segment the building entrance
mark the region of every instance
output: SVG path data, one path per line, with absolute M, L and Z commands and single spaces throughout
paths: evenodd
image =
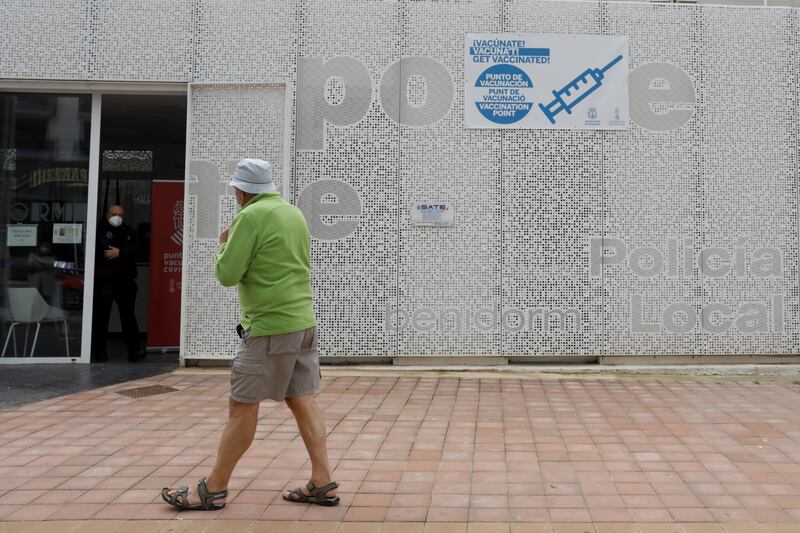
M 104 95 L 102 102 L 97 230 L 93 303 L 92 362 L 177 361 L 180 315 L 180 272 L 182 245 L 183 192 L 186 140 L 186 97 L 178 95 Z

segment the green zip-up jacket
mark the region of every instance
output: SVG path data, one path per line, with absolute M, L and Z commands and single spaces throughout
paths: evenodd
M 227 241 L 219 246 L 215 270 L 218 281 L 224 286 L 237 285 L 240 304 L 243 315 L 241 322 L 244 329 L 251 329 L 252 336 L 265 336 L 300 331 L 317 325 L 313 307 L 309 254 L 309 232 L 304 216 L 298 208 L 284 201 L 278 192 L 256 195 L 238 212 L 231 224 Z

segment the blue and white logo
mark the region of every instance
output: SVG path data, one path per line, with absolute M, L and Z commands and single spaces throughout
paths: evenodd
M 539 107 L 551 124 L 556 124 L 556 116 L 563 111 L 567 114 L 571 114 L 573 108 L 601 87 L 607 72 L 623 59 L 623 55 L 618 55 L 604 66 L 599 68 L 588 68 L 560 89 L 552 91 L 554 99 L 548 103 L 540 103 Z M 587 117 L 591 120 L 595 119 L 596 117 Z
M 530 91 L 534 86 L 533 82 L 526 72 L 519 68 L 512 65 L 502 64 L 497 64 L 483 71 L 476 80 L 475 87 L 479 90 L 480 100 L 475 103 L 481 114 L 490 121 L 499 124 L 510 124 L 518 121 L 527 115 L 533 105 L 531 98 Z

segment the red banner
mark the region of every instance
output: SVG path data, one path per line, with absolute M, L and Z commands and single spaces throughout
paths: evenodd
M 148 348 L 178 347 L 180 342 L 181 271 L 183 242 L 183 210 L 184 182 L 154 181 L 152 185 L 151 206 L 151 234 L 147 344 Z

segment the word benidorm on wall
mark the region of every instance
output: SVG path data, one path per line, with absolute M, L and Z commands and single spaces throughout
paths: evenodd
M 553 128 L 576 129 L 624 129 L 628 127 L 628 38 L 624 36 L 522 34 L 502 33 L 498 34 L 467 34 L 465 44 L 465 98 L 464 119 L 466 128 Z

